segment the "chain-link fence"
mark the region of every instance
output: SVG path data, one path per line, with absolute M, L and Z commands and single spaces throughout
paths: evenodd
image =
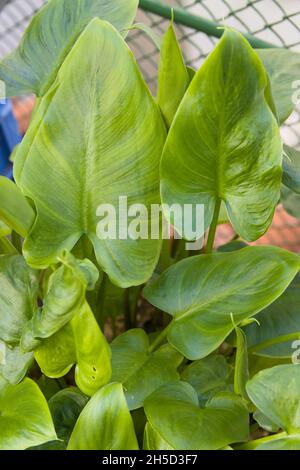
M 159 34 L 164 33 L 169 23 L 170 7 L 175 7 L 176 29 L 186 61 L 191 66 L 198 68 L 217 42 L 215 35 L 221 34 L 217 26 L 222 25 L 232 26 L 244 33 L 251 34 L 256 42 L 266 43 L 279 47 L 289 48 L 300 53 L 300 0 L 164 0 L 141 0 L 137 20 L 150 26 Z M 17 46 L 26 27 L 34 13 L 45 4 L 47 0 L 0 0 L 0 58 L 4 56 Z M 143 73 L 153 93 L 156 91 L 157 70 L 159 58 L 159 54 L 152 40 L 143 32 L 136 30 L 130 32 L 128 40 L 130 46 L 133 50 Z M 261 239 L 258 243 L 270 243 L 291 249 L 295 251 L 300 251 L 300 222 L 287 214 L 280 206 L 275 216 L 273 225 L 266 236 Z M 295 147 L 300 146 L 300 113 L 296 110 L 282 129 L 283 138 L 286 143 Z M 28 125 L 34 101 L 33 96 L 14 100 L 14 109 L 21 131 L 25 132 Z M 219 242 L 229 240 L 232 234 L 229 226 L 222 226 L 219 231 Z

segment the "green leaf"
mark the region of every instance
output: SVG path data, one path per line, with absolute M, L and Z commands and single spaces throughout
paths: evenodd
M 292 364 L 282 365 L 261 371 L 250 380 L 247 385 L 247 393 L 252 401 L 262 413 L 280 428 L 284 430 L 289 434 L 297 433 L 300 438 L 300 397 L 299 393 L 300 383 L 300 365 Z
M 50 412 L 47 403 L 38 386 L 31 380 L 26 378 L 24 381 L 17 385 L 11 385 L 0 378 L 0 450 L 23 450 L 31 446 L 36 446 L 51 440 L 55 440 L 56 436 Z
M 300 450 L 300 435 L 292 435 L 281 438 L 275 439 L 273 439 L 260 445 L 254 450 Z
M 174 450 L 174 448 L 163 439 L 151 426 L 149 422 L 147 422 L 145 428 L 144 434 L 143 449 L 146 450 Z
M 49 406 L 52 416 L 58 438 L 63 440 L 67 444 L 77 420 L 81 412 L 87 403 L 88 399 L 76 388 L 72 387 L 73 388 L 64 389 L 55 394 L 49 401 Z
M 187 383 L 183 382 L 176 382 L 162 387 L 145 400 L 145 410 L 147 418 L 155 432 L 174 449 L 181 450 L 216 450 L 234 442 L 248 440 L 248 412 L 242 400 L 230 393 L 217 396 L 207 404 L 206 408 L 199 408 L 196 391 Z
M 288 118 L 296 106 L 292 99 L 293 89 L 296 91 L 293 85 L 299 78 L 300 54 L 286 49 L 275 48 L 277 49 L 261 49 L 257 51 L 264 64 L 270 78 L 272 92 L 279 120 L 281 124 Z
M 47 339 L 43 340 L 41 344 L 35 351 L 35 358 L 44 374 L 50 377 L 54 378 L 63 377 L 76 363 L 75 374 L 75 380 L 77 385 L 83 393 L 90 396 L 94 394 L 98 389 L 109 381 L 111 374 L 110 349 L 105 338 L 98 325 L 88 305 L 89 304 L 85 304 L 79 313 L 63 328 L 54 335 Z
M 231 316 L 233 315 L 236 325 L 259 312 L 280 296 L 295 276 L 300 268 L 300 257 L 276 247 L 247 247 L 237 252 L 195 256 L 181 261 L 167 270 L 151 284 L 145 288 L 144 293 L 146 299 L 158 308 L 172 315 L 173 319 L 168 328 L 168 339 L 171 344 L 189 359 L 194 360 L 203 358 L 215 350 L 225 339 L 234 328 Z
M 205 205 L 204 229 L 208 228 L 211 223 L 215 209 L 221 201 L 225 202 L 229 218 L 236 232 L 246 240 L 251 241 L 258 239 L 269 227 L 280 195 L 282 156 L 282 146 L 278 124 L 267 102 L 268 80 L 263 64 L 256 53 L 242 35 L 232 30 L 226 30 L 217 46 L 194 77 L 181 103 L 168 135 L 161 162 L 161 186 L 162 202 L 169 205 L 175 204 L 201 204 Z M 180 227 L 177 222 L 172 220 L 178 233 L 189 239 L 186 228 Z
M 0 209 L 0 219 L 9 227 L 24 237 L 28 234 L 31 227 L 35 219 L 35 213 L 31 206 L 15 183 L 7 178 L 0 176 L 0 198 L 1 202 Z
M 26 31 L 19 47 L 2 61 L 0 65 L 0 79 L 6 83 L 6 96 L 13 96 L 34 93 L 38 96 L 43 96 L 53 82 L 63 62 L 71 50 L 78 37 L 90 21 L 96 17 L 111 22 L 117 29 L 121 30 L 130 26 L 136 14 L 138 0 L 71 0 L 50 0 L 34 17 Z M 101 63 L 106 61 L 103 57 Z
M 11 230 L 10 227 L 1 220 L 0 221 L 0 238 L 4 237 L 11 234 Z
M 17 345 L 21 337 L 24 326 L 31 317 L 37 308 L 38 272 L 33 270 L 27 266 L 22 256 L 18 255 L 2 255 L 0 258 L 0 340 L 13 345 Z
M 300 275 L 298 274 L 293 281 L 281 296 L 277 300 L 264 310 L 257 317 L 259 324 L 253 323 L 243 328 L 247 338 L 248 346 L 250 350 L 260 355 L 265 356 L 283 358 L 290 358 L 293 352 L 292 345 L 296 338 L 287 338 L 288 335 L 292 335 L 298 332 L 300 338 L 300 320 L 299 316 L 300 292 Z
M 98 262 L 114 283 L 122 287 L 141 284 L 150 277 L 158 260 L 161 242 L 154 239 L 119 239 L 111 239 L 101 232 L 98 224 L 106 218 L 99 215 L 99 205 L 109 204 L 119 217 L 119 196 L 128 196 L 128 206 L 135 203 L 144 204 L 149 210 L 152 203 L 159 203 L 159 188 L 158 167 L 165 136 L 165 127 L 160 113 L 142 77 L 130 50 L 116 30 L 108 23 L 95 19 L 85 29 L 60 69 L 56 81 L 51 89 L 41 101 L 25 138 L 20 146 L 15 163 L 15 178 L 25 194 L 31 198 L 36 206 L 38 215 L 32 231 L 24 242 L 24 254 L 29 264 L 43 268 L 54 263 L 64 249 L 70 251 L 85 233 L 93 244 Z
M 122 385 L 117 383 L 113 383 L 105 386 L 95 394 L 86 406 L 80 415 L 71 436 L 68 447 L 69 450 L 137 450 L 138 446 L 131 416 L 127 406 L 126 400 L 122 389 Z
M 167 31 L 163 37 L 160 54 L 160 59 L 158 77 L 158 94 L 157 99 L 166 123 L 169 128 L 190 82 L 189 75 L 185 65 L 180 46 L 177 40 L 172 21 Z
M 253 418 L 256 420 L 260 427 L 261 427 L 271 433 L 275 433 L 279 431 L 279 427 L 275 424 L 260 411 L 258 410 L 256 410 L 253 414 Z
M 235 329 L 237 341 L 236 344 L 236 355 L 235 359 L 234 382 L 234 392 L 242 397 L 246 400 L 248 399 L 246 388 L 246 384 L 249 379 L 248 353 L 247 348 L 247 340 L 246 336 L 244 332 L 241 328 L 236 327 Z
M 224 356 L 220 355 L 214 355 L 194 362 L 184 369 L 181 379 L 189 383 L 193 386 L 197 393 L 200 405 L 204 406 L 208 399 L 212 398 L 217 393 L 221 391 L 227 391 L 232 389 L 231 380 L 232 372 L 232 368 L 227 362 Z
M 296 218 L 300 219 L 300 194 L 298 194 L 288 188 L 284 186 L 282 186 L 281 195 L 281 201 L 283 206 L 287 213 Z
M 300 153 L 299 151 L 288 146 L 284 144 L 283 165 L 283 181 L 284 185 L 290 189 L 300 195 Z
M 0 342 L 0 349 L 3 354 L 2 361 L 0 357 L 0 374 L 5 380 L 14 385 L 18 383 L 23 379 L 26 374 L 29 367 L 33 361 L 33 353 L 22 353 L 17 345 L 16 347 L 7 345 L 4 343 Z
M 181 355 L 169 345 L 164 345 L 160 349 L 153 353 L 149 353 L 149 339 L 143 329 L 132 329 L 118 337 L 111 343 L 112 355 L 112 369 L 113 371 L 111 381 L 122 383 L 125 391 L 125 396 L 130 410 L 136 409 L 143 406 L 144 399 L 161 386 L 171 381 L 179 380 L 179 375 L 177 369 L 183 359 Z
M 42 309 L 37 310 L 31 319 L 26 325 L 23 332 L 21 340 L 21 348 L 25 352 L 35 349 L 38 340 L 46 338 L 51 336 L 68 323 L 76 314 L 80 312 L 86 302 L 85 298 L 88 285 L 94 286 L 99 274 L 97 269 L 92 262 L 87 259 L 78 261 L 70 253 L 64 253 L 60 259 L 61 265 L 50 277 L 48 283 L 48 291 L 46 295 Z

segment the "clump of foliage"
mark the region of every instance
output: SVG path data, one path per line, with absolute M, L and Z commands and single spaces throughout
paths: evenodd
M 29 128 L 14 157 L 14 182 L 0 178 L 0 449 L 8 449 L 200 449 L 300 449 L 300 366 L 292 362 L 294 342 L 300 337 L 298 255 L 272 246 L 246 246 L 267 232 L 280 199 L 289 208 L 292 197 L 300 197 L 300 159 L 297 151 L 281 144 L 280 126 L 292 112 L 291 89 L 300 65 L 300 55 L 283 50 L 254 50 L 238 31 L 227 28 L 218 44 L 198 71 L 186 67 L 172 23 L 162 40 L 150 33 L 160 50 L 157 100 L 151 95 L 125 39 L 136 15 L 138 0 L 92 0 L 79 1 L 50 0 L 31 22 L 18 49 L 0 63 L 0 74 L 9 96 L 34 93 L 38 100 Z M 206 243 L 200 253 L 184 251 L 184 240 L 134 239 L 103 239 L 97 235 L 97 207 L 104 202 L 118 207 L 119 197 L 125 194 L 132 205 L 204 203 Z M 218 223 L 226 219 L 232 224 L 237 239 L 214 252 L 214 239 Z

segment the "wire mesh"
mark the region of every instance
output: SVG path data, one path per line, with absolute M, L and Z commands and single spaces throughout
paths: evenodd
M 277 46 L 283 47 L 300 52 L 300 0 L 166 0 L 160 1 L 171 6 L 183 8 L 193 14 L 216 22 L 222 25 L 232 26 L 243 32 L 248 32 Z M 0 0 L 0 58 L 13 50 L 18 45 L 23 33 L 33 14 L 45 4 L 47 0 Z M 128 42 L 134 52 L 143 74 L 153 93 L 156 91 L 159 54 L 152 40 L 141 31 L 135 30 L 130 32 Z M 217 39 L 185 26 L 176 25 L 176 29 L 187 64 L 198 68 L 217 42 Z M 300 222 L 285 213 L 280 206 L 275 216 L 273 224 L 267 235 L 261 239 L 258 243 L 270 243 L 288 248 L 300 252 Z M 295 147 L 300 147 L 300 111 L 296 110 L 282 129 L 283 138 L 286 143 Z M 34 102 L 32 96 L 14 100 L 14 107 L 22 133 L 27 128 Z M 151 26 L 157 34 L 162 34 L 166 31 L 169 21 L 155 14 L 139 9 L 137 20 Z M 222 226 L 218 233 L 218 244 L 229 240 L 232 235 L 230 227 Z

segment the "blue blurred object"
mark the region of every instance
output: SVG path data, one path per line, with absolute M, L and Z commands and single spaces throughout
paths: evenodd
M 18 128 L 18 124 L 15 117 L 13 113 L 13 109 L 11 100 L 7 100 L 4 102 L 0 103 L 0 174 L 1 174 L 10 178 L 12 177 L 12 165 L 9 160 L 9 158 L 16 145 L 20 144 L 22 137 Z

